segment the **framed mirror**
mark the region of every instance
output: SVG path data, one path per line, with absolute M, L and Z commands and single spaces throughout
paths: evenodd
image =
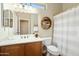
M 42 21 L 41 22 L 41 27 L 44 29 L 49 29 L 51 26 L 51 19 L 48 17 L 43 17 Z

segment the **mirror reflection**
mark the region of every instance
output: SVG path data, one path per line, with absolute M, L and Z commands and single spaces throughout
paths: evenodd
M 15 4 L 11 3 L 13 4 L 9 4 L 5 3 L 4 5 L 3 3 L 3 26 L 9 28 L 10 28 L 14 30 L 14 34 L 22 35 L 31 34 L 32 34 L 36 31 L 37 32 L 38 32 L 37 28 L 35 31 L 35 26 L 36 27 L 38 28 L 38 14 L 37 9 L 36 9 L 32 7 L 29 6 L 32 4 L 21 4 L 23 3 L 19 4 L 21 3 Z M 33 4 L 33 6 L 34 6 L 34 5 Z M 28 8 L 28 9 L 27 10 L 27 8 Z

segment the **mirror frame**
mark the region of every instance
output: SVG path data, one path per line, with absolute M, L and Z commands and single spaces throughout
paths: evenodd
M 46 16 L 47 17 L 43 17 L 41 21 L 41 26 L 42 28 L 48 30 L 46 29 L 50 29 L 51 25 L 51 19 L 50 18 Z

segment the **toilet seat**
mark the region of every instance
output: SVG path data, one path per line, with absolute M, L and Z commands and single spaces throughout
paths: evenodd
M 47 46 L 47 49 L 50 54 L 58 56 L 56 55 L 59 55 L 58 48 L 54 47 L 56 46 L 50 45 L 52 46 Z

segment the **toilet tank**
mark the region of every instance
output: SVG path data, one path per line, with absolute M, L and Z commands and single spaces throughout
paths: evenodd
M 44 39 L 43 44 L 47 46 L 51 45 L 52 37 L 45 37 L 41 38 Z

